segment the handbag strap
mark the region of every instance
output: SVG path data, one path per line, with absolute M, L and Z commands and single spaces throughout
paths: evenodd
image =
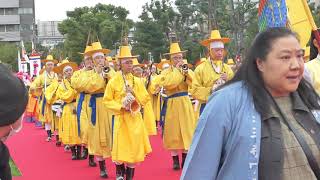
M 320 169 L 315 157 L 314 156 L 309 146 L 303 137 L 298 131 L 292 124 L 290 121 L 288 121 L 286 117 L 278 105 L 275 101 L 273 97 L 269 94 L 273 102 L 274 106 L 287 126 L 291 132 L 293 132 L 294 135 L 298 141 L 304 152 L 307 158 L 309 164 L 314 174 L 317 178 L 318 179 L 320 179 Z

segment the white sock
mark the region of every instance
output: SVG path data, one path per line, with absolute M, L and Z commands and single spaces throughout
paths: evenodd
M 129 163 L 128 162 L 127 167 L 131 168 L 135 168 L 135 164 L 133 163 Z
M 99 161 L 104 161 L 104 158 L 101 156 L 96 156 L 96 160 Z
M 116 162 L 115 161 L 113 162 L 117 165 L 122 165 L 124 163 Z
M 47 123 L 45 123 L 45 129 L 46 131 L 51 130 L 51 124 Z
M 178 150 L 171 150 L 171 156 L 177 156 L 178 154 Z

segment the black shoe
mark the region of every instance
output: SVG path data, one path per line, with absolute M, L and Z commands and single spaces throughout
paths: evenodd
M 124 177 L 126 172 L 125 165 L 123 164 L 119 165 L 116 165 L 116 180 L 124 180 Z
M 52 138 L 50 137 L 52 137 L 52 133 L 51 130 L 47 130 L 47 133 L 48 137 Z
M 83 146 L 83 150 L 81 155 L 81 159 L 87 159 L 88 157 L 88 149 L 84 147 Z
M 126 172 L 126 180 L 132 180 L 133 178 L 134 172 L 134 168 L 127 167 Z
M 185 167 L 184 166 L 185 160 L 187 156 L 187 153 L 182 153 L 182 159 L 181 168 Z
M 51 130 L 47 130 L 46 133 L 47 131 L 47 137 L 46 141 L 49 142 L 51 141 L 52 133 L 51 135 Z
M 56 135 L 56 146 L 59 147 L 60 147 L 62 143 L 61 142 L 60 140 L 59 142 L 59 135 Z
M 179 157 L 177 154 L 176 156 L 172 156 L 173 160 L 173 169 L 175 170 L 179 170 L 180 168 Z
M 80 160 L 81 158 L 81 147 L 82 146 L 78 145 L 76 147 L 76 154 L 77 160 Z
M 76 154 L 76 150 L 75 146 L 72 146 L 71 148 L 72 156 L 72 160 L 76 160 L 77 159 Z
M 57 141 L 56 144 L 57 147 L 61 147 L 62 144 L 61 141 Z
M 94 155 L 89 155 L 89 166 L 92 167 L 96 167 L 97 165 L 94 160 Z
M 68 145 L 66 145 L 65 144 L 64 149 L 66 152 L 69 151 L 70 151 L 70 146 Z
M 46 141 L 49 142 L 51 141 L 51 137 L 47 137 Z
M 100 177 L 104 178 L 108 178 L 108 175 L 106 169 L 105 160 L 101 161 L 99 161 L 100 173 Z

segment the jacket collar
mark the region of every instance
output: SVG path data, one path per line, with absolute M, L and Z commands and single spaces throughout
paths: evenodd
M 290 97 L 291 97 L 293 111 L 300 111 L 309 112 L 309 110 L 308 108 L 303 101 L 298 93 L 298 92 L 294 91 L 296 92 L 291 93 Z M 279 116 L 277 112 L 275 111 L 273 107 L 272 108 L 270 103 L 269 104 L 270 107 L 268 111 L 262 112 L 261 116 L 262 120 L 267 120 L 271 118 L 279 118 Z M 269 102 L 272 102 L 271 97 L 269 97 L 268 100 Z

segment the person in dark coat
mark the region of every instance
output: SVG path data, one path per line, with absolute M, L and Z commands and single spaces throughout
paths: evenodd
M 0 82 L 1 86 L 0 91 L 0 180 L 12 180 L 11 172 L 9 164 L 9 160 L 10 156 L 9 151 L 5 144 L 6 140 L 15 133 L 19 132 L 22 127 L 22 122 L 21 117 L 25 110 L 28 102 L 28 93 L 27 89 L 22 81 L 13 75 L 13 73 L 4 65 L 0 62 Z

